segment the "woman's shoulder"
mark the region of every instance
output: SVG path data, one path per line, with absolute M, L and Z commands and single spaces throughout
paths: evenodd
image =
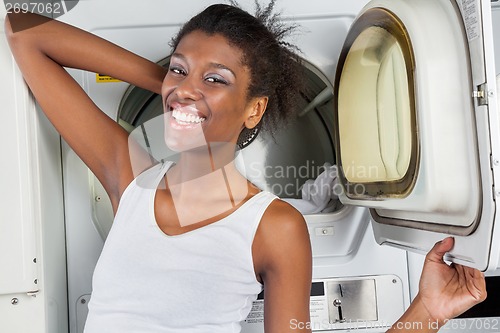
M 292 206 L 286 202 L 281 200 L 274 200 L 265 212 L 262 218 L 254 239 L 253 250 L 256 269 L 259 275 L 266 274 L 271 271 L 275 273 L 280 272 L 286 272 L 290 273 L 290 259 L 293 258 L 294 265 L 299 265 L 305 268 L 309 267 L 312 255 L 309 234 L 306 222 L 302 214 Z
M 305 220 L 303 215 L 295 208 L 290 204 L 283 200 L 278 198 L 270 204 L 263 217 L 263 223 L 268 220 L 274 224 L 278 224 L 282 227 L 286 225 L 305 224 Z
M 306 222 L 303 215 L 290 204 L 280 199 L 276 199 L 271 202 L 261 219 L 258 236 L 263 238 L 266 242 L 268 239 L 281 240 L 281 242 L 308 241 L 305 243 L 309 243 L 309 236 Z M 278 235 L 283 235 L 283 238 L 276 236 Z
M 293 225 L 305 223 L 303 215 L 294 207 L 286 201 L 282 200 L 276 195 L 268 191 L 258 189 L 258 188 L 251 184 L 250 187 L 249 197 L 246 201 L 260 201 L 266 206 L 260 222 L 261 225 L 271 223 L 275 228 L 284 227 L 290 223 L 293 228 Z

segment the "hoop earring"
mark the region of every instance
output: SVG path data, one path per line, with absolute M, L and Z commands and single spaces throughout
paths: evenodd
M 255 140 L 260 130 L 260 124 L 257 125 L 257 126 L 251 129 L 245 128 L 241 132 L 237 142 L 239 149 L 242 149 L 246 147 Z

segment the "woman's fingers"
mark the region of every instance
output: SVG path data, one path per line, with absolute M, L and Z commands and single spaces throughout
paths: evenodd
M 448 237 L 441 241 L 436 243 L 426 256 L 426 262 L 428 261 L 440 263 L 444 263 L 443 256 L 453 248 L 454 242 L 454 238 L 450 237 Z

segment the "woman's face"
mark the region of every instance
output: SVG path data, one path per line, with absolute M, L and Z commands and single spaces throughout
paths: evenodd
M 253 128 L 252 121 L 259 121 L 265 109 L 267 98 L 262 99 L 256 98 L 248 100 L 247 91 L 251 80 L 249 68 L 242 64 L 243 52 L 237 47 L 230 45 L 226 38 L 221 35 L 209 35 L 201 31 L 193 31 L 182 38 L 171 57 L 168 72 L 163 83 L 162 92 L 165 114 L 166 141 L 169 147 L 177 151 L 183 151 L 211 143 L 227 143 L 236 144 L 238 136 L 245 124 Z M 250 118 L 256 111 L 261 113 L 258 119 Z

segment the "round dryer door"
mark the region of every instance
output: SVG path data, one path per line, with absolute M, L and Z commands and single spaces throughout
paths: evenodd
M 471 237 L 479 237 L 485 251 L 489 247 L 496 203 L 492 195 L 490 129 L 490 116 L 495 117 L 496 100 L 488 100 L 486 87 L 494 87 L 496 83 L 489 64 L 494 64 L 494 56 L 486 52 L 492 45 L 490 7 L 479 1 L 432 0 L 402 1 L 374 0 L 365 7 L 353 24 L 344 45 L 339 61 L 334 87 L 334 115 L 337 159 L 339 174 L 344 190 L 340 198 L 343 203 L 370 207 L 377 240 L 426 252 L 437 241 L 449 234 L 468 238 L 468 243 L 453 254 L 457 260 L 485 268 L 489 255 L 466 253 L 465 248 L 471 249 Z M 498 135 L 498 121 L 493 134 Z M 462 247 L 460 240 L 454 249 Z
M 457 234 L 471 234 L 480 216 L 480 177 L 470 60 L 467 41 L 462 21 L 451 1 L 403 1 L 396 3 L 381 0 L 370 3 L 353 24 L 341 53 L 335 84 L 335 111 L 337 155 L 340 177 L 344 185 L 346 202 L 360 201 L 374 209 L 373 213 L 388 219 L 402 219 L 415 222 L 428 222 L 430 228 L 435 224 L 446 224 Z M 429 24 L 423 24 L 418 18 L 428 20 Z

